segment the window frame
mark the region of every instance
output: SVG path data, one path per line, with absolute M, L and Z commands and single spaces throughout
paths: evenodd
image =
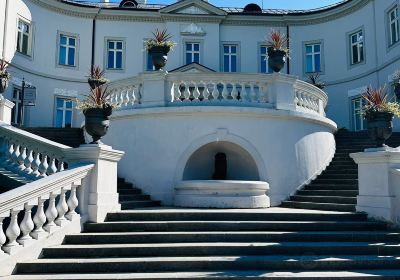
M 351 127 L 352 131 L 365 131 L 367 128 L 366 120 L 362 117 L 362 107 L 364 106 L 365 100 L 361 95 L 350 96 L 350 105 L 351 111 L 350 109 L 351 117 Z M 360 117 L 361 119 L 361 128 L 357 130 L 356 125 L 357 117 Z M 356 101 L 361 101 L 359 109 L 357 111 L 361 112 L 358 114 L 356 114 L 355 103 L 355 102 Z
M 74 113 L 74 105 L 73 98 L 72 98 L 69 96 L 54 95 L 54 112 L 53 123 L 53 127 L 57 128 L 57 112 L 59 109 L 59 107 L 57 105 L 57 101 L 58 99 L 62 99 L 64 100 L 62 110 L 63 110 L 63 114 L 62 125 L 60 128 L 65 128 L 66 111 L 71 111 L 71 127 L 73 127 Z M 71 101 L 72 103 L 72 107 L 70 108 L 66 108 L 66 104 L 65 100 Z
M 258 47 L 257 52 L 258 71 L 258 73 L 266 74 L 270 74 L 274 72 L 273 71 L 269 66 L 268 61 L 268 56 L 267 49 L 268 47 L 266 43 L 264 42 L 258 42 L 257 47 Z M 262 61 L 263 57 L 264 57 L 266 64 L 266 70 L 268 71 L 264 72 L 262 70 Z M 264 47 L 266 48 L 266 51 L 265 56 L 263 53 L 262 55 L 261 48 Z
M 18 120 L 21 115 L 20 116 L 20 112 L 22 105 L 22 99 L 21 92 L 22 94 L 22 89 L 20 86 L 16 86 L 14 85 L 12 89 L 10 101 L 14 103 L 14 105 L 11 111 L 11 123 L 15 125 L 20 125 L 21 123 L 21 119 L 19 120 L 20 122 L 18 122 Z M 14 92 L 17 92 L 17 98 L 14 97 Z M 13 121 L 14 118 L 14 123 Z
M 366 35 L 364 25 L 345 33 L 347 46 L 346 48 L 347 50 L 347 62 L 348 68 L 349 70 L 355 67 L 366 64 L 367 58 L 367 45 L 365 37 Z M 363 37 L 363 61 L 353 64 L 352 61 L 352 53 L 351 36 L 362 31 Z
M 108 73 L 108 71 L 113 72 L 125 72 L 126 64 L 126 38 L 122 37 L 105 37 L 104 40 L 105 44 L 104 61 L 104 68 Z M 121 68 L 109 68 L 108 61 L 108 55 L 109 51 L 108 42 L 110 42 L 111 41 L 118 42 L 122 42 L 122 57 Z M 115 56 L 116 55 L 116 51 L 114 55 Z
M 220 68 L 221 72 L 228 73 L 237 73 L 241 71 L 240 66 L 240 42 L 221 42 L 220 61 Z M 225 68 L 224 60 L 225 56 L 226 55 L 224 50 L 225 46 L 234 47 L 236 47 L 236 52 L 234 55 L 230 53 L 228 54 L 230 58 L 230 60 L 229 71 L 226 72 L 224 68 Z M 236 56 L 236 71 L 234 72 L 232 71 L 231 58 L 232 56 Z
M 321 38 L 320 40 L 305 41 L 304 40 L 302 45 L 303 47 L 303 72 L 304 76 L 306 76 L 313 73 L 317 73 L 322 75 L 325 74 L 324 51 L 324 42 Z M 310 46 L 311 45 L 313 50 L 312 55 L 313 71 L 311 72 L 307 71 L 307 55 L 308 57 L 307 50 L 307 46 Z M 315 71 L 315 55 L 316 55 L 319 54 L 320 56 L 320 67 L 319 71 Z M 314 51 L 315 45 L 319 45 L 320 46 L 320 50 L 321 51 L 317 52 Z
M 18 55 L 22 56 L 26 58 L 33 59 L 33 55 L 34 37 L 34 24 L 32 21 L 25 18 L 18 14 L 16 18 L 16 23 L 15 52 Z M 30 32 L 28 38 L 28 49 L 27 54 L 23 54 L 25 53 L 19 51 L 18 48 L 18 39 L 20 31 L 19 30 L 19 23 L 22 22 L 30 27 Z
M 80 41 L 79 34 L 66 32 L 62 31 L 57 31 L 57 36 L 56 63 L 56 67 L 58 68 L 62 68 L 79 70 L 79 51 Z M 60 53 L 61 44 L 60 41 L 61 36 L 64 36 L 75 39 L 75 50 L 74 65 L 67 65 L 61 64 L 59 63 Z
M 386 26 L 387 46 L 387 51 L 391 50 L 391 49 L 399 44 L 400 44 L 400 5 L 396 2 L 391 5 L 385 10 Z M 394 42 L 392 39 L 392 34 L 391 25 L 392 21 L 390 15 L 390 13 L 397 9 L 397 37 L 398 35 L 397 41 Z
M 183 61 L 182 65 L 186 65 L 191 64 L 187 62 L 186 57 L 187 52 L 186 49 L 186 44 L 189 43 L 195 44 L 199 44 L 199 52 L 198 50 L 199 56 L 199 64 L 203 64 L 203 44 L 202 40 L 187 38 L 184 39 L 183 42 L 182 46 L 183 50 L 182 56 L 183 56 L 182 62 Z

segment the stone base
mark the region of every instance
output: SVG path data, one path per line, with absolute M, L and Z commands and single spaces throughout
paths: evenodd
M 270 208 L 270 200 L 267 194 L 269 187 L 269 183 L 258 181 L 229 181 L 207 180 L 200 180 L 198 181 L 183 181 L 175 187 L 174 205 L 182 207 L 211 208 L 226 208 L 235 209 Z

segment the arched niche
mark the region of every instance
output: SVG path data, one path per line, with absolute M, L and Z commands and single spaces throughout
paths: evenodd
M 182 180 L 212 180 L 215 169 L 215 156 L 219 153 L 223 153 L 226 155 L 227 167 L 227 180 L 259 181 L 260 177 L 256 162 L 246 150 L 234 143 L 226 141 L 215 141 L 217 142 L 212 142 L 198 148 L 189 158 L 185 166 Z

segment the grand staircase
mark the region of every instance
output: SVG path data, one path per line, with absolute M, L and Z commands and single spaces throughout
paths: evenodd
M 336 143 L 336 153 L 331 163 L 322 174 L 303 189 L 299 191 L 287 201 L 282 202 L 282 207 L 292 208 L 320 210 L 337 211 L 348 211 L 352 212 L 356 211 L 355 207 L 356 203 L 356 197 L 358 194 L 358 173 L 357 166 L 353 160 L 349 155 L 350 153 L 361 152 L 366 148 L 374 147 L 374 143 L 369 138 L 366 132 L 350 132 L 341 130 L 335 135 Z M 392 137 L 386 143 L 392 147 L 400 146 L 400 133 L 393 133 Z
M 246 279 L 400 279 L 400 231 L 388 228 L 386 223 L 368 220 L 364 213 L 355 213 L 355 198 L 357 194 L 357 169 L 348 156 L 349 152 L 356 152 L 372 146 L 364 133 L 353 133 L 341 131 L 337 136 L 337 150 L 334 160 L 322 175 L 280 207 L 261 210 L 207 210 L 163 208 L 149 208 L 133 209 L 147 205 L 135 203 L 140 199 L 151 200 L 132 185 L 120 178 L 118 189 L 122 199 L 123 211 L 116 213 L 109 213 L 104 223 L 86 223 L 83 232 L 66 236 L 62 245 L 45 248 L 38 260 L 19 262 L 11 279 L 48 279 Z M 400 143 L 400 134 L 395 134 L 388 144 L 395 147 Z

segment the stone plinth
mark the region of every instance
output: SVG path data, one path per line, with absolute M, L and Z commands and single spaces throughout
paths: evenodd
M 214 180 L 198 180 L 194 181 L 181 181 L 175 188 L 174 205 L 184 207 L 213 208 L 229 208 L 233 209 L 242 208 L 250 209 L 255 208 L 266 208 L 270 207 L 270 200 L 267 194 L 270 185 L 266 182 L 258 181 L 230 181 L 226 180 L 222 181 Z

